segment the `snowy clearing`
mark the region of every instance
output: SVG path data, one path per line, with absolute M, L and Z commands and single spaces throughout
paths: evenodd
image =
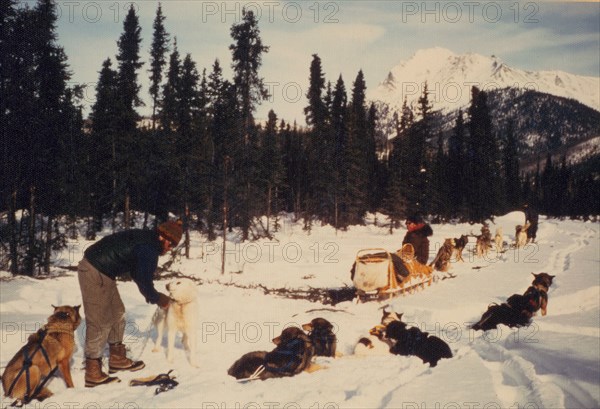
M 148 326 L 156 308 L 146 304 L 132 282 L 118 283 L 127 311 L 127 343 L 133 357 L 145 360 L 147 367 L 139 374 L 120 373 L 123 383 L 84 389 L 83 355 L 84 323 L 76 332 L 77 349 L 72 364 L 75 389 L 68 390 L 59 376 L 48 384 L 55 396 L 43 402 L 33 402 L 27 407 L 54 408 L 330 408 L 600 408 L 600 239 L 598 223 L 540 218 L 537 244 L 518 250 L 508 248 L 501 255 L 491 250 L 487 260 L 479 259 L 466 249 L 463 263 L 453 263 L 451 271 L 457 278 L 436 282 L 422 291 L 383 302 L 354 303 L 344 302 L 334 306 L 264 294 L 257 284 L 272 289 L 334 288 L 352 285 L 349 271 L 358 250 L 373 247 L 394 251 L 400 247 L 405 230 L 399 229 L 390 236 L 386 227 L 376 227 L 372 215 L 368 225 L 337 233 L 330 227 L 315 227 L 310 235 L 302 231 L 302 226 L 286 218 L 274 241 L 235 244 L 233 234 L 228 245 L 226 275 L 220 275 L 220 250 L 217 243 L 205 243 L 200 235 L 194 235 L 191 259 L 178 262 L 171 268 L 203 280 L 199 287 L 198 336 L 199 368 L 191 367 L 178 336 L 173 366 L 168 364 L 164 353 L 151 352 L 156 330 Z M 245 352 L 274 349 L 271 341 L 286 325 L 300 325 L 320 316 L 334 323 L 342 358 L 317 358 L 328 369 L 290 378 L 238 383 L 226 371 Z M 76 273 L 56 268 L 60 276 L 39 281 L 2 273 L 0 310 L 1 332 L 0 366 L 4 367 L 33 331 L 43 325 L 53 305 L 82 303 Z M 442 360 L 434 369 L 414 357 L 389 356 L 351 357 L 356 341 L 380 320 L 382 306 L 387 304 L 398 313 L 404 313 L 403 319 L 447 341 L 455 357 Z M 547 272 L 556 276 L 549 292 L 548 316 L 535 316 L 531 327 L 516 329 L 501 326 L 498 331 L 474 332 L 467 325 L 478 320 L 491 302 L 503 302 L 514 293 L 523 293 L 532 281 L 531 272 Z M 180 385 L 173 390 L 154 396 L 154 388 L 128 387 L 129 379 L 165 372 L 175 368 Z M 444 238 L 479 232 L 480 225 L 433 225 L 431 262 Z M 493 235 L 498 225 L 502 225 L 506 243 L 514 241 L 514 226 L 525 221 L 522 213 L 516 212 L 497 218 L 490 227 Z M 62 254 L 61 265 L 76 265 L 89 242 L 79 241 Z M 155 286 L 162 291 L 168 281 L 158 281 Z M 13 402 L 3 398 L 2 408 Z

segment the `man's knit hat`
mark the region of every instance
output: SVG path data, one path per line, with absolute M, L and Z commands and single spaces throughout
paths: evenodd
M 424 220 L 422 216 L 418 214 L 413 214 L 409 216 L 408 216 L 406 221 L 409 222 L 411 222 L 417 224 L 424 223 Z
M 181 219 L 177 221 L 168 221 L 163 223 L 158 226 L 158 231 L 161 236 L 170 241 L 176 246 L 181 239 L 183 232 L 182 223 Z

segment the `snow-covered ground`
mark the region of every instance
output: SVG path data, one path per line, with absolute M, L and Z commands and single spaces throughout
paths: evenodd
M 148 327 L 155 308 L 146 304 L 132 282 L 118 283 L 127 309 L 127 343 L 134 358 L 141 357 L 148 366 L 140 374 L 119 374 L 124 382 L 90 389 L 84 388 L 83 356 L 84 324 L 76 333 L 78 348 L 72 361 L 75 389 L 67 390 L 61 378 L 54 378 L 48 387 L 56 394 L 48 400 L 28 406 L 39 408 L 316 408 L 600 408 L 600 239 L 598 223 L 541 219 L 537 244 L 519 250 L 509 249 L 498 256 L 493 249 L 485 261 L 465 250 L 464 263 L 453 263 L 451 270 L 457 278 L 437 282 L 423 291 L 389 300 L 390 308 L 404 315 L 404 319 L 447 341 L 455 357 L 440 361 L 436 368 L 430 368 L 415 357 L 387 356 L 351 357 L 355 342 L 380 320 L 383 303 L 341 303 L 334 306 L 264 294 L 259 284 L 268 288 L 330 288 L 351 285 L 349 271 L 359 248 L 379 247 L 392 251 L 399 248 L 405 231 L 400 229 L 390 236 L 386 227 L 376 227 L 372 216 L 368 225 L 337 233 L 329 227 L 315 227 L 310 235 L 287 218 L 274 239 L 235 245 L 233 234 L 228 245 L 226 274 L 221 276 L 219 245 L 204 242 L 202 237 L 194 235 L 191 259 L 178 262 L 171 268 L 204 280 L 199 286 L 198 341 L 200 368 L 191 368 L 178 338 L 174 365 L 168 365 L 164 354 L 150 351 L 157 331 Z M 328 369 L 290 378 L 240 383 L 227 375 L 228 367 L 245 352 L 273 349 L 271 341 L 285 326 L 302 324 L 319 315 L 335 323 L 339 349 L 346 356 L 336 359 L 318 358 Z M 0 366 L 4 367 L 12 356 L 52 311 L 50 305 L 82 303 L 77 280 L 73 271 L 51 279 L 8 278 L 6 273 L 0 283 L 1 295 L 0 311 L 1 331 Z M 497 331 L 472 332 L 467 324 L 477 321 L 491 302 L 501 302 L 514 293 L 522 293 L 530 285 L 532 272 L 547 272 L 557 276 L 549 292 L 548 316 L 535 316 L 530 327 L 512 330 L 503 326 Z M 164 372 L 175 368 L 180 384 L 176 389 L 154 396 L 154 388 L 127 386 L 130 378 Z M 431 260 L 444 238 L 479 232 L 480 225 L 433 225 Z M 523 213 L 516 212 L 497 218 L 491 233 L 501 224 L 506 242 L 514 241 L 514 225 L 524 223 Z M 91 243 L 83 241 L 71 244 L 62 256 L 62 265 L 76 265 L 85 246 Z M 156 288 L 163 291 L 166 281 L 159 281 Z M 13 402 L 3 397 L 2 408 Z

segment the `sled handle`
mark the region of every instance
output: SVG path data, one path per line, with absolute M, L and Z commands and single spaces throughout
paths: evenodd
M 367 249 L 362 249 L 357 252 L 356 257 L 357 261 L 361 257 L 361 253 L 363 257 L 364 256 L 368 254 L 366 253 L 371 253 L 375 252 L 380 253 L 384 253 L 386 254 L 388 259 L 392 259 L 390 253 L 386 250 L 382 248 L 365 248 Z

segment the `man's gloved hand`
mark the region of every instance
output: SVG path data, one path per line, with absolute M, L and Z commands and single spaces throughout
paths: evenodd
M 158 294 L 159 296 L 157 304 L 159 307 L 163 309 L 167 309 L 170 303 L 170 298 L 166 295 L 160 292 Z

